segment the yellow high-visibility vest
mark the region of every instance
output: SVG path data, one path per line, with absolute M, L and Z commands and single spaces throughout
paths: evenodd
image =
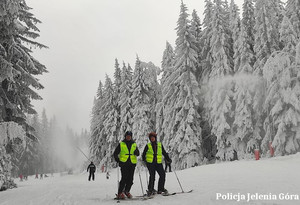
M 146 162 L 151 163 L 153 162 L 154 154 L 154 153 L 151 143 L 146 144 L 148 145 L 148 149 L 146 153 Z M 160 164 L 162 163 L 162 147 L 161 142 L 158 142 L 157 145 L 157 163 Z
M 132 164 L 136 164 L 137 162 L 137 158 L 134 154 L 134 152 L 136 149 L 136 143 L 134 143 L 131 145 L 130 154 L 129 151 L 125 142 L 120 142 L 120 149 L 119 158 L 121 162 L 125 162 L 127 161 L 129 156 L 130 156 L 131 162 Z

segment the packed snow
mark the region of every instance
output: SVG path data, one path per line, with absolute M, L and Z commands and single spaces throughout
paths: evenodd
M 300 197 L 300 177 L 299 173 L 300 167 L 300 153 L 294 155 L 257 160 L 250 160 L 227 162 L 201 166 L 180 171 L 176 171 L 184 192 L 193 189 L 192 193 L 179 194 L 171 196 L 156 195 L 153 199 L 132 201 L 128 200 L 122 200 L 119 204 L 160 204 L 167 205 L 202 204 L 206 205 L 213 204 L 285 204 L 300 204 L 299 195 Z M 0 205 L 54 205 L 58 204 L 69 205 L 84 205 L 115 204 L 118 202 L 113 199 L 117 189 L 118 174 L 117 169 L 112 170 L 110 174 L 110 178 L 106 180 L 106 173 L 101 173 L 99 167 L 94 181 L 87 181 L 88 173 L 84 172 L 71 175 L 62 175 L 58 173 L 43 179 L 35 179 L 34 176 L 29 176 L 27 181 L 14 180 L 18 184 L 18 188 L 0 192 Z M 174 172 L 167 173 L 166 188 L 171 192 L 182 192 L 177 180 Z M 131 192 L 134 196 L 142 195 L 141 185 L 139 179 L 139 172 L 136 170 L 134 182 Z M 146 188 L 146 173 L 142 169 L 140 173 L 142 180 L 144 193 Z M 248 195 L 252 196 L 252 200 L 248 201 Z M 156 184 L 159 177 L 156 175 Z

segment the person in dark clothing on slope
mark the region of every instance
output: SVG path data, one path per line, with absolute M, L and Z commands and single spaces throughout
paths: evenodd
M 94 172 L 95 174 L 96 168 L 96 167 L 93 162 L 91 162 L 88 167 L 87 169 L 87 173 L 89 170 L 89 175 L 88 179 L 90 182 L 91 178 L 92 177 L 93 182 L 95 178 Z
M 116 148 L 113 155 L 115 159 L 118 163 L 121 169 L 121 180 L 119 184 L 117 199 L 125 199 L 125 194 L 128 198 L 132 198 L 132 195 L 130 194 L 130 190 L 133 183 L 134 173 L 137 161 L 137 157 L 140 154 L 137 146 L 135 142 L 132 138 L 132 132 L 128 130 L 125 134 L 125 139 L 119 143 L 119 144 Z
M 154 188 L 155 176 L 155 171 L 158 172 L 159 176 L 158 186 L 157 193 L 160 194 L 166 194 L 169 192 L 164 188 L 165 182 L 165 176 L 166 176 L 162 163 L 162 154 L 167 162 L 171 165 L 172 160 L 170 159 L 163 146 L 162 143 L 157 141 L 157 134 L 153 132 L 152 131 L 149 135 L 149 137 L 150 143 L 147 144 L 144 149 L 142 156 L 143 161 L 146 162 L 147 167 L 150 175 L 149 177 L 149 181 L 147 195 L 149 196 L 155 194 Z

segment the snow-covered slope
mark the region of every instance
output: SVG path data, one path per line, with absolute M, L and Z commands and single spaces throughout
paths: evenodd
M 166 197 L 159 195 L 152 199 L 141 201 L 121 201 L 121 203 L 128 204 L 157 204 L 170 205 L 201 204 L 205 205 L 212 204 L 293 204 L 300 204 L 300 176 L 299 172 L 300 168 L 300 152 L 299 154 L 283 157 L 278 157 L 256 161 L 252 160 L 248 161 L 236 161 L 203 166 L 198 167 L 176 172 L 180 180 L 184 191 L 195 190 L 191 193 L 181 194 Z M 96 177 L 96 181 L 87 181 L 87 173 L 72 175 L 61 176 L 57 174 L 53 177 L 44 178 L 43 180 L 36 179 L 32 176 L 26 181 L 21 182 L 17 179 L 15 180 L 18 184 L 19 188 L 6 191 L 0 193 L 0 205 L 84 205 L 116 204 L 118 202 L 112 199 L 117 189 L 117 169 L 112 171 L 110 179 L 106 180 L 105 173 L 97 173 Z M 174 173 L 167 173 L 166 188 L 171 192 L 177 192 L 181 190 Z M 139 173 L 136 171 L 134 183 L 131 192 L 134 196 L 142 194 L 139 178 Z M 146 189 L 146 172 L 140 171 L 144 190 Z M 248 194 L 253 198 L 248 202 Z

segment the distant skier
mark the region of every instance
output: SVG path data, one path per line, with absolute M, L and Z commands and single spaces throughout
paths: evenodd
M 124 199 L 126 194 L 127 198 L 132 198 L 132 195 L 130 194 L 130 190 L 133 183 L 134 173 L 137 161 L 137 157 L 140 154 L 136 144 L 133 140 L 132 137 L 132 132 L 128 130 L 125 134 L 125 139 L 121 142 L 119 144 L 116 148 L 114 152 L 114 156 L 115 160 L 119 163 L 119 165 L 121 168 L 121 180 L 119 184 L 117 199 Z
M 87 172 L 89 172 L 88 182 L 89 181 L 91 180 L 91 176 L 93 181 L 94 181 L 95 177 L 94 172 L 95 174 L 96 168 L 96 167 L 93 162 L 91 162 L 88 167 L 87 170 Z
M 40 179 L 43 179 L 43 174 L 41 172 L 40 177 Z
M 154 188 L 155 176 L 155 171 L 157 171 L 159 175 L 158 188 L 157 194 L 166 194 L 169 192 L 164 188 L 165 182 L 165 176 L 166 176 L 162 163 L 162 155 L 163 155 L 166 161 L 170 164 L 171 164 L 172 160 L 170 159 L 163 146 L 162 143 L 157 141 L 157 135 L 155 132 L 151 132 L 148 136 L 150 141 L 145 147 L 142 156 L 143 161 L 145 161 L 150 175 L 149 177 L 149 181 L 147 195 L 149 196 L 155 194 Z
M 110 175 L 108 170 L 106 173 L 106 178 L 109 179 Z

